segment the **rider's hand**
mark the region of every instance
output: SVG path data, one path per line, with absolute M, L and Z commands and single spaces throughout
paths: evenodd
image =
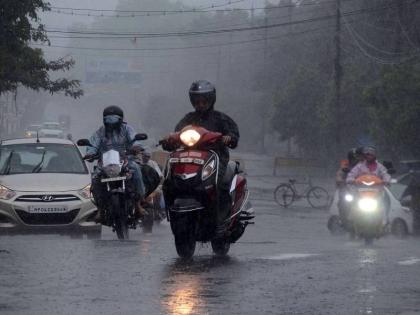
M 232 139 L 232 137 L 227 135 L 226 135 L 222 137 L 222 141 L 225 145 L 229 145 L 231 143 Z
M 87 154 L 82 158 L 85 160 L 89 162 L 93 162 L 95 157 L 95 155 L 93 154 Z

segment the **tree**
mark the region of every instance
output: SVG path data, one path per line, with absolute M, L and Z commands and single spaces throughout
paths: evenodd
M 43 24 L 40 23 L 40 19 L 38 14 L 39 10 L 47 12 L 50 8 L 49 4 L 43 0 L 22 0 L 16 1 L 4 0 L 0 0 L 0 95 L 7 92 L 14 92 L 20 85 L 37 91 L 44 90 L 53 93 L 64 91 L 65 95 L 71 96 L 78 99 L 84 92 L 79 88 L 80 84 L 79 80 L 71 80 L 64 78 L 52 79 L 49 72 L 64 71 L 68 70 L 75 64 L 72 59 L 67 60 L 63 58 L 52 61 L 45 61 L 42 49 L 30 47 L 31 42 L 44 43 L 49 43 L 47 35 Z
M 405 64 L 407 65 L 391 66 L 384 67 L 380 79 L 365 90 L 364 94 L 369 113 L 371 131 L 381 148 L 393 158 L 405 156 L 417 157 L 420 156 L 420 140 L 418 136 L 420 133 L 420 69 L 418 65 L 416 66 Z

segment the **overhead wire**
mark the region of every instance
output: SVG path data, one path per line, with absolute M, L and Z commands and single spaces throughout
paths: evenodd
M 266 25 L 251 26 L 247 27 L 224 29 L 208 30 L 179 32 L 153 33 L 127 32 L 109 32 L 87 31 L 61 30 L 54 30 L 46 29 L 47 33 L 90 35 L 126 36 L 134 36 L 138 38 L 170 37 L 195 36 L 200 35 L 217 34 L 235 32 L 241 32 L 245 31 L 276 28 L 285 26 L 296 25 L 327 20 L 337 17 L 336 14 L 324 16 L 288 22 L 284 22 Z M 343 13 L 342 16 L 350 16 L 367 13 L 368 12 L 374 12 L 386 9 L 386 7 L 372 7 L 372 8 L 357 10 Z
M 357 47 L 366 57 L 376 62 L 377 63 L 385 65 L 391 65 L 400 64 L 404 62 L 408 60 L 402 61 L 401 59 L 397 60 L 393 59 L 387 59 L 378 57 L 371 54 L 361 45 L 354 31 L 346 20 L 345 16 L 344 18 L 343 16 L 344 24 L 344 25 L 348 31 Z M 413 58 L 411 56 L 409 59 Z
M 96 36 L 85 35 L 81 36 L 75 35 L 50 35 L 47 37 L 51 38 L 80 39 L 129 39 L 138 38 L 135 36 L 128 36 L 126 35 L 122 36 L 118 36 L 114 35 L 110 36 L 106 35 Z M 243 23 L 239 23 L 224 25 L 220 25 L 220 22 L 211 24 L 206 23 L 206 26 L 217 25 L 217 26 L 230 27 L 247 26 L 251 25 L 252 21 L 248 20 L 246 23 L 242 22 Z M 316 8 L 315 10 L 305 11 L 296 13 L 295 12 L 293 16 L 305 15 L 312 14 L 322 9 L 323 8 Z M 289 18 L 289 14 L 284 15 L 276 15 L 273 19 L 277 20 L 284 18 Z M 265 25 L 265 23 L 270 23 L 272 19 L 264 20 L 264 24 L 262 24 L 262 21 L 259 21 L 258 24 Z
M 53 45 L 49 45 L 39 44 L 33 43 L 32 45 L 36 46 L 49 47 L 63 48 L 72 49 L 89 50 L 112 51 L 150 51 L 173 50 L 182 50 L 191 49 L 206 48 L 227 46 L 234 45 L 250 43 L 273 39 L 283 38 L 283 37 L 299 35 L 318 31 L 326 29 L 328 27 L 319 27 L 321 28 L 307 30 L 299 32 L 289 33 L 284 34 L 280 35 L 261 38 L 249 40 L 235 41 L 215 44 L 197 45 L 192 46 L 172 47 L 144 48 L 117 48 L 81 47 L 73 46 Z M 328 26 L 329 29 L 332 25 Z
M 292 7 L 296 8 L 310 6 L 318 6 L 330 3 L 335 3 L 336 0 L 327 0 L 309 3 L 292 4 L 274 5 L 262 7 L 246 8 L 239 8 L 217 9 L 220 7 L 232 5 L 245 0 L 239 0 L 237 1 L 232 1 L 219 5 L 213 5 L 201 8 L 184 9 L 174 10 L 140 10 L 96 9 L 85 8 L 61 7 L 51 6 L 50 12 L 61 14 L 85 16 L 98 17 L 128 17 L 126 18 L 141 16 L 141 17 L 148 16 L 167 15 L 189 13 L 202 13 L 221 12 L 244 11 L 253 11 L 262 10 L 267 11 Z M 113 15 L 103 14 L 105 12 L 114 12 L 117 13 Z M 358 0 L 342 0 L 348 2 Z M 94 14 L 97 12 L 101 12 L 101 14 Z M 77 13 L 79 12 L 89 12 L 87 13 Z

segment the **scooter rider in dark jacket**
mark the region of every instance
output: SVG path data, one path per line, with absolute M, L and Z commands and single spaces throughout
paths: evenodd
M 104 109 L 103 114 L 103 125 L 91 136 L 90 141 L 93 146 L 87 148 L 85 159 L 91 160 L 97 155 L 101 155 L 105 152 L 111 149 L 118 151 L 122 156 L 132 147 L 135 134 L 134 129 L 123 121 L 124 115 L 122 109 L 117 106 L 109 106 Z M 132 177 L 131 181 L 136 195 L 135 209 L 136 216 L 140 218 L 145 215 L 145 211 L 141 204 L 144 199 L 145 189 L 141 171 L 138 165 L 130 158 L 128 162 L 128 167 L 132 173 Z M 98 205 L 98 214 L 94 221 L 101 222 L 103 215 L 103 207 L 100 196 L 103 194 L 100 181 L 96 173 L 94 173 L 92 179 L 92 189 L 94 197 Z
M 204 80 L 200 80 L 192 83 L 189 92 L 190 102 L 196 111 L 188 113 L 176 126 L 175 131 L 177 132 L 189 125 L 201 126 L 210 131 L 223 133 L 222 142 L 213 149 L 219 156 L 219 170 L 218 181 L 219 185 L 218 189 L 219 203 L 217 214 L 217 221 L 216 236 L 222 236 L 225 229 L 225 221 L 229 216 L 231 204 L 230 189 L 229 183 L 224 183 L 223 179 L 229 160 L 229 148 L 233 149 L 236 148 L 240 137 L 237 124 L 227 115 L 221 112 L 214 110 L 214 105 L 216 101 L 216 90 L 213 84 Z M 166 151 L 175 149 L 169 144 L 164 144 L 163 147 Z

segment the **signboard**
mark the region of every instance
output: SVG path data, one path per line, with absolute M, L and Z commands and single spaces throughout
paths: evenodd
M 139 59 L 123 58 L 91 58 L 86 61 L 85 72 L 85 83 L 96 84 L 113 84 L 117 83 L 126 84 L 140 84 L 142 79 L 142 64 Z

